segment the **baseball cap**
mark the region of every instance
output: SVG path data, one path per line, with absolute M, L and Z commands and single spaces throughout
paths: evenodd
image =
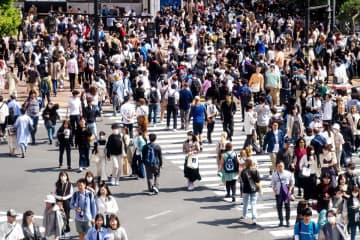
M 16 217 L 17 215 L 16 211 L 13 209 L 9 209 L 7 212 L 7 216 L 12 217 Z

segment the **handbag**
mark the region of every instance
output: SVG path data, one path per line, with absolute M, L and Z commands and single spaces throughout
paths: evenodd
M 91 154 L 90 158 L 90 162 L 91 161 L 95 163 L 98 163 L 100 161 L 99 157 L 95 154 Z
M 199 167 L 198 156 L 196 154 L 192 154 L 186 157 L 186 166 L 189 168 L 193 169 L 197 169 Z
M 279 176 L 280 186 L 280 190 L 279 197 L 276 199 L 280 202 L 278 203 L 286 202 L 284 203 L 289 203 L 290 197 L 291 197 L 291 193 L 289 188 L 286 184 L 282 182 L 281 178 L 278 172 L 277 171 L 278 178 Z
M 17 134 L 17 130 L 14 126 L 10 125 L 8 125 L 7 131 L 9 136 L 12 136 Z
M 311 173 L 311 169 L 308 167 L 310 166 L 306 167 L 303 167 L 301 170 L 301 176 L 304 177 L 310 177 Z

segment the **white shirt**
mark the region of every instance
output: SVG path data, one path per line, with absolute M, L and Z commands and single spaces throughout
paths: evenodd
M 24 238 L 24 235 L 21 227 L 19 223 L 17 223 L 11 224 L 7 222 L 5 222 L 0 225 L 0 238 L 1 240 L 5 240 L 5 236 L 9 233 L 10 233 L 6 239 L 7 240 L 19 240 Z M 11 230 L 11 234 L 10 232 Z
M 105 214 L 103 215 L 110 214 L 117 214 L 118 210 L 119 210 L 118 205 L 115 199 L 111 196 L 105 198 L 101 196 L 96 199 L 96 204 L 98 213 Z
M 71 97 L 68 102 L 68 105 L 69 115 L 79 115 L 82 113 L 80 112 L 81 106 L 81 102 L 79 97 L 74 98 L 72 97 Z
M 130 103 L 127 102 L 121 106 L 121 110 L 120 111 L 123 118 L 123 123 L 128 124 L 133 123 L 134 120 L 133 119 L 135 115 L 135 112 L 133 108 Z
M 333 105 L 331 101 L 327 101 L 324 103 L 323 110 L 323 120 L 332 120 L 333 106 Z

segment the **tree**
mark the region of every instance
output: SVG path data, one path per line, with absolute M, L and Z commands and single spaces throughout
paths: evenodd
M 355 27 L 356 19 L 359 15 L 360 13 L 360 0 L 348 0 L 342 4 L 341 7 L 341 12 L 348 20 L 351 19 L 352 25 L 352 30 L 355 31 Z
M 0 3 L 0 38 L 6 36 L 13 35 L 17 33 L 17 29 L 21 23 L 21 20 L 20 9 L 14 7 L 14 0 L 1 0 Z

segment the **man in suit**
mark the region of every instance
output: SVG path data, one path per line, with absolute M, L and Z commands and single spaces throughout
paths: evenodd
M 278 121 L 277 123 L 276 121 L 272 123 L 272 129 L 266 133 L 266 134 L 264 139 L 263 150 L 270 154 L 270 158 L 272 163 L 272 165 L 270 168 L 270 176 L 276 169 L 276 156 L 280 149 L 282 149 L 284 141 L 284 134 L 279 128 Z

